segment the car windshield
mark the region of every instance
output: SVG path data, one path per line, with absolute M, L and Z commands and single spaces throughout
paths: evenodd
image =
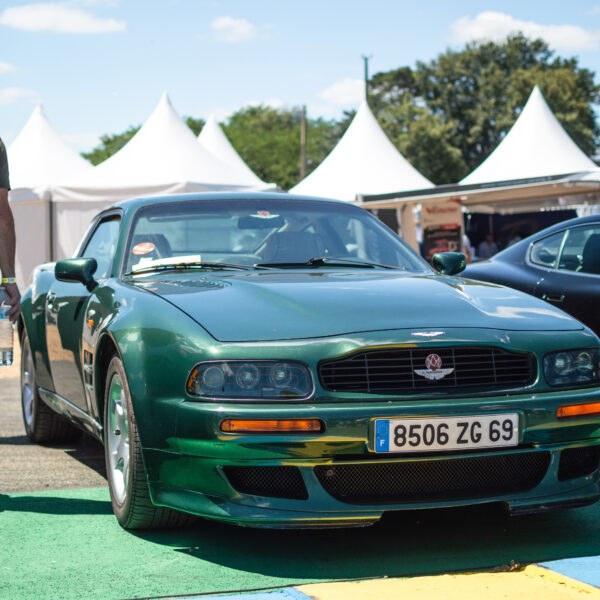
M 370 213 L 355 206 L 340 203 L 289 199 L 254 199 L 226 199 L 171 202 L 147 206 L 138 210 L 131 228 L 126 251 L 125 272 L 147 272 L 146 266 L 168 267 L 170 257 L 179 268 L 209 266 L 216 269 L 221 262 L 230 266 L 243 265 L 251 268 L 257 265 L 290 267 L 305 264 L 316 267 L 337 266 L 364 268 L 366 263 L 373 263 L 372 267 L 388 266 L 412 272 L 431 272 L 430 266 Z

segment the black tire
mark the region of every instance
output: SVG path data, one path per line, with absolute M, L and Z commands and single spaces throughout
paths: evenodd
M 144 529 L 156 529 L 178 527 L 190 524 L 196 520 L 194 516 L 174 510 L 155 506 L 151 501 L 136 421 L 125 371 L 120 359 L 114 355 L 109 364 L 106 377 L 104 405 L 104 436 L 106 469 L 113 511 L 120 525 L 125 529 L 131 530 Z M 110 458 L 111 448 L 111 440 L 116 440 L 115 435 L 124 435 L 120 430 L 118 434 L 112 435 L 109 429 L 114 421 L 111 417 L 111 394 L 113 378 L 117 378 L 114 384 L 120 386 L 126 407 L 126 414 L 129 455 L 129 468 L 127 477 L 121 476 L 118 468 L 114 473 Z
M 35 376 L 35 372 L 29 340 L 25 329 L 21 338 L 21 404 L 24 427 L 28 438 L 32 443 L 48 444 L 71 443 L 77 442 L 81 437 L 82 431 L 47 406 L 40 397 Z

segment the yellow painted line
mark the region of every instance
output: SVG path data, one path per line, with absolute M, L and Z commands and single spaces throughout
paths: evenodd
M 538 566 L 528 566 L 520 570 L 508 572 L 453 574 L 407 578 L 380 579 L 361 581 L 303 585 L 296 588 L 315 600 L 398 600 L 403 598 L 413 600 L 462 600 L 480 598 L 487 600 L 564 600 L 579 599 L 600 600 L 600 589 L 594 587 Z

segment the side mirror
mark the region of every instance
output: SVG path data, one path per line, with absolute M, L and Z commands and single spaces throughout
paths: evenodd
M 55 276 L 57 280 L 68 282 L 78 282 L 83 284 L 91 293 L 98 284 L 93 277 L 97 267 L 97 261 L 93 258 L 73 258 L 71 259 L 65 259 L 57 262 L 55 266 Z
M 454 275 L 461 272 L 466 268 L 467 264 L 466 258 L 464 254 L 456 252 L 443 252 L 434 254 L 432 261 L 433 266 L 438 270 L 438 272 L 444 275 Z

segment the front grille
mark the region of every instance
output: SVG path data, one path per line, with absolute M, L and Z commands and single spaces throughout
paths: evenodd
M 467 388 L 487 390 L 529 386 L 535 381 L 536 370 L 533 355 L 513 352 L 493 347 L 454 347 L 385 349 L 361 351 L 344 358 L 324 361 L 319 364 L 319 378 L 324 389 L 336 392 L 395 394 L 417 392 L 422 390 L 450 392 Z M 437 355 L 441 361 L 441 369 L 453 369 L 448 374 L 437 380 L 420 375 L 415 371 L 427 371 L 426 358 L 431 355 Z
M 243 494 L 270 497 L 305 500 L 309 497 L 301 474 L 298 468 L 294 467 L 274 466 L 246 467 L 226 466 L 223 470 L 234 489 Z
M 352 504 L 386 504 L 410 502 L 483 498 L 526 491 L 538 486 L 546 473 L 550 460 L 550 452 L 533 452 L 513 454 L 390 463 L 348 464 L 322 465 L 315 467 L 315 474 L 326 491 L 337 500 Z
M 585 476 L 594 472 L 600 465 L 600 446 L 584 447 L 567 449 L 562 451 L 560 457 L 558 476 L 559 481 L 563 481 Z

